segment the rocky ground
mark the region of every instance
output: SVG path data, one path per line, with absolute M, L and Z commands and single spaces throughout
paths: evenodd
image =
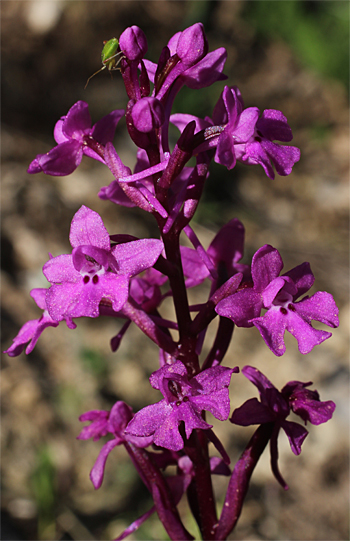
M 287 353 L 279 360 L 267 349 L 256 329 L 237 329 L 225 362 L 228 366 L 251 364 L 263 371 L 280 389 L 288 380 L 313 381 L 323 400 L 334 400 L 338 406 L 331 422 L 311 429 L 300 456 L 294 457 L 284 436 L 280 437 L 280 467 L 291 489 L 284 493 L 271 474 L 267 451 L 256 470 L 239 525 L 229 539 L 252 540 L 348 540 L 349 318 L 348 261 L 349 120 L 347 92 L 339 81 L 324 78 L 303 64 L 284 42 L 276 40 L 259 41 L 252 26 L 243 17 L 244 2 L 20 2 L 14 1 L 2 5 L 3 80 L 2 177 L 2 282 L 3 348 L 7 348 L 23 323 L 40 315 L 28 291 L 48 285 L 40 270 L 49 256 L 70 252 L 68 236 L 71 217 L 83 203 L 101 214 L 110 233 L 127 233 L 141 237 L 157 235 L 152 219 L 138 211 L 118 208 L 97 198 L 98 189 L 112 181 L 109 171 L 86 157 L 78 170 L 66 178 L 27 175 L 26 168 L 35 155 L 53 147 L 52 130 L 55 122 L 80 98 L 88 102 L 95 121 L 112 109 L 125 107 L 126 101 L 118 73 L 112 79 L 104 72 L 91 81 L 84 92 L 85 81 L 98 67 L 102 41 L 118 34 L 131 23 L 141 26 L 149 38 L 151 60 L 156 60 L 164 43 L 177 31 L 198 20 L 205 21 L 211 50 L 222 45 L 228 48 L 228 84 L 238 84 L 247 105 L 283 110 L 293 129 L 295 145 L 301 148 L 302 157 L 290 176 L 269 180 L 260 169 L 239 166 L 230 174 L 215 166 L 194 228 L 206 247 L 219 227 L 234 216 L 240 218 L 246 226 L 246 262 L 259 247 L 267 242 L 280 250 L 287 270 L 308 260 L 317 280 L 312 291 L 325 290 L 333 294 L 339 307 L 341 324 L 332 337 L 305 357 L 298 352 L 294 338 L 286 337 Z M 88 475 L 102 444 L 75 440 L 80 430 L 79 414 L 92 409 L 109 409 L 116 400 L 125 400 L 136 410 L 159 398 L 157 391 L 150 392 L 147 376 L 157 367 L 157 351 L 131 326 L 117 354 L 111 352 L 108 341 L 118 332 L 120 322 L 85 319 L 72 331 L 62 325 L 45 331 L 31 355 L 2 359 L 2 502 L 4 539 L 114 539 L 131 521 L 151 507 L 150 499 L 121 448 L 116 448 L 108 460 L 105 481 L 97 493 L 93 488 Z M 217 432 L 235 460 L 248 440 L 252 430 L 218 426 Z M 222 88 L 218 83 L 195 104 L 188 93 L 183 102 L 186 112 L 209 114 Z M 232 385 L 233 408 L 255 394 L 255 389 L 241 376 Z M 166 539 L 164 531 L 155 518 L 128 539 Z M 122 121 L 116 137 L 116 147 L 125 162 L 132 165 L 134 150 L 128 145 Z M 204 302 L 206 285 L 191 293 L 191 303 Z M 215 489 L 222 496 L 225 483 L 219 479 Z M 216 330 L 214 322 L 206 343 Z M 171 318 L 170 303 L 164 311 Z M 185 501 L 180 507 L 186 515 Z

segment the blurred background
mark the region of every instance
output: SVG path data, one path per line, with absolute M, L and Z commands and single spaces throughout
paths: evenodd
M 49 151 L 55 144 L 52 133 L 55 122 L 78 100 L 88 101 L 93 123 L 113 109 L 124 108 L 127 102 L 120 75 L 101 72 L 84 88 L 87 78 L 99 68 L 103 41 L 120 35 L 127 26 L 138 25 L 145 31 L 149 45 L 147 57 L 156 63 L 162 48 L 173 34 L 198 21 L 203 21 L 211 50 L 224 45 L 229 53 L 226 65 L 227 84 L 239 86 L 246 105 L 279 109 L 286 115 L 294 135 L 293 144 L 301 148 L 301 159 L 290 176 L 268 180 L 261 168 L 238 165 L 231 173 L 215 164 L 193 226 L 206 248 L 217 230 L 230 219 L 237 216 L 246 226 L 246 264 L 258 248 L 267 242 L 280 250 L 287 270 L 308 260 L 317 279 L 311 293 L 321 289 L 332 293 L 340 309 L 340 325 L 332 337 L 305 357 L 299 353 L 294 338 L 286 336 L 287 353 L 278 359 L 267 348 L 256 329 L 237 329 L 224 365 L 230 366 L 252 364 L 265 373 L 279 389 L 289 380 L 313 381 L 323 400 L 335 400 L 337 407 L 332 421 L 318 427 L 311 426 L 300 457 L 294 457 L 283 434 L 279 438 L 281 470 L 291 490 L 283 492 L 271 474 L 267 450 L 253 476 L 242 517 L 230 540 L 348 540 L 348 473 L 349 399 L 348 331 L 349 327 L 348 264 L 349 119 L 348 99 L 349 67 L 349 3 L 344 1 L 112 1 L 2 1 L 1 33 L 2 47 L 2 350 L 9 347 L 22 324 L 41 315 L 29 293 L 31 288 L 48 286 L 41 269 L 50 254 L 71 253 L 68 237 L 71 218 L 83 203 L 101 214 L 110 234 L 127 233 L 141 237 L 158 235 L 152 217 L 136 209 L 125 209 L 99 200 L 96 193 L 113 179 L 106 167 L 86 157 L 72 176 L 51 178 L 42 174 L 30 176 L 25 171 L 35 155 Z M 96 493 L 88 475 L 104 442 L 76 441 L 80 431 L 79 414 L 92 409 L 110 409 L 116 400 L 125 400 L 136 410 L 159 399 L 159 393 L 149 388 L 148 377 L 157 367 L 157 349 L 132 325 L 115 355 L 108 344 L 123 323 L 101 318 L 94 320 L 78 320 L 74 332 L 63 325 L 45 330 L 32 354 L 12 358 L 2 356 L 2 538 L 8 540 L 106 540 L 116 538 L 127 525 L 151 507 L 152 502 L 122 448 L 116 447 L 108 459 L 104 483 Z M 175 111 L 209 116 L 225 84 L 219 83 L 197 92 L 183 88 L 175 101 Z M 252 427 L 239 429 L 227 423 L 216 429 L 235 463 L 252 433 Z M 232 377 L 232 409 L 257 394 L 254 387 L 241 375 Z M 120 121 L 114 143 L 124 162 L 133 167 L 135 152 Z M 128 539 L 168 539 L 156 516 Z M 207 284 L 191 293 L 191 302 L 203 302 L 208 290 Z M 227 480 L 216 478 L 215 488 L 221 506 Z M 187 526 L 197 535 L 195 527 L 187 515 L 185 497 L 180 506 Z M 215 321 L 204 348 L 204 356 L 215 333 Z M 170 303 L 162 312 L 171 317 Z

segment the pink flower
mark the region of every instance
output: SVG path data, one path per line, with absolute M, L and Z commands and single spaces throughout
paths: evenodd
M 104 163 L 103 154 L 104 146 L 113 140 L 116 127 L 120 119 L 124 114 L 124 110 L 115 110 L 104 117 L 91 127 L 91 119 L 88 108 L 88 104 L 83 101 L 78 101 L 69 110 L 66 116 L 64 116 L 56 123 L 54 131 L 54 137 L 58 145 L 46 154 L 39 154 L 31 163 L 27 172 L 32 174 L 42 172 L 55 176 L 62 176 L 71 174 L 79 165 L 81 162 L 83 154 L 95 159 Z
M 153 443 L 161 447 L 176 451 L 184 448 L 184 442 L 179 430 L 179 425 L 183 420 L 184 424 L 186 437 L 189 438 L 193 429 L 200 429 L 207 430 L 213 427 L 204 421 L 201 414 L 203 410 L 210 411 L 218 420 L 225 420 L 229 417 L 230 405 L 228 386 L 233 373 L 238 372 L 238 368 L 232 369 L 220 366 L 207 369 L 190 379 L 188 378 L 185 366 L 180 360 L 171 365 L 167 364 L 152 374 L 150 378 L 151 385 L 162 392 L 164 399 L 157 403 L 146 407 L 139 411 L 127 426 L 126 433 L 138 436 L 153 436 Z

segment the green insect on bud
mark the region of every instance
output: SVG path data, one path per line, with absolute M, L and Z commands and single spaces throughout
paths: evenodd
M 122 55 L 122 51 L 118 51 L 119 44 L 119 40 L 116 38 L 111 38 L 110 40 L 102 42 L 104 45 L 101 54 L 102 68 L 101 68 L 88 78 L 87 82 L 84 88 L 86 88 L 91 78 L 100 72 L 107 68 L 109 72 L 111 72 L 119 69 L 118 65 L 123 57 Z
M 115 69 L 120 60 L 116 61 L 116 57 L 121 54 L 121 50 L 118 53 L 119 41 L 117 38 L 112 38 L 109 40 L 104 42 L 104 46 L 102 50 L 101 57 L 102 62 L 103 66 L 107 67 L 110 72 Z

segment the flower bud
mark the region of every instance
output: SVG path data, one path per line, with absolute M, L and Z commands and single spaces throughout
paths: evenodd
M 176 49 L 176 52 L 178 56 L 185 65 L 190 66 L 196 63 L 206 55 L 208 51 L 208 45 L 203 26 L 201 23 L 197 23 L 192 26 L 184 30 L 179 37 Z
M 145 97 L 136 102 L 132 110 L 132 118 L 135 128 L 139 131 L 143 133 L 147 133 L 157 128 L 161 127 L 164 122 L 165 116 L 164 109 L 162 103 L 158 99 L 151 97 Z
M 140 28 L 136 26 L 132 26 L 127 28 L 121 35 L 119 41 L 119 45 L 121 50 L 124 54 L 128 60 L 141 60 L 144 56 L 148 49 L 146 37 L 144 33 Z

